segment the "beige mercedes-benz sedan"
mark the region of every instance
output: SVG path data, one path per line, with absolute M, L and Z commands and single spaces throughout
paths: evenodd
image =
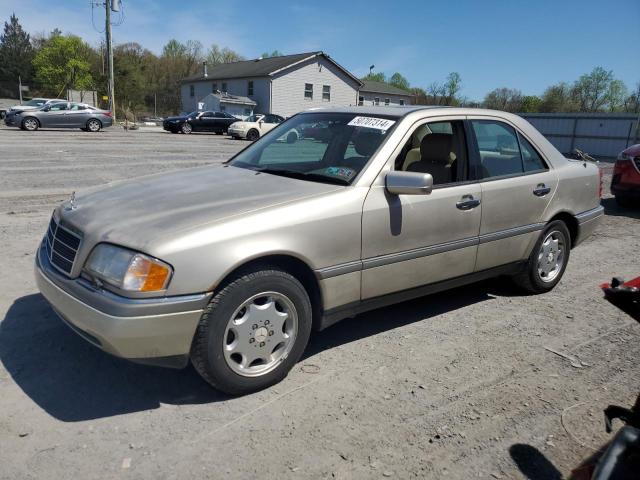
M 74 196 L 55 210 L 36 257 L 36 277 L 41 292 L 68 325 L 88 341 L 110 353 L 136 361 L 181 368 L 190 361 L 208 383 L 233 395 L 258 390 L 281 380 L 301 357 L 312 332 L 364 311 L 498 275 L 508 275 L 528 293 L 548 292 L 559 282 L 567 266 L 571 250 L 592 233 L 602 213 L 600 172 L 596 164 L 564 158 L 540 133 L 519 116 L 491 110 L 415 107 L 314 109 L 291 117 L 221 166 L 215 165 L 135 179 Z M 295 142 L 282 141 L 291 128 L 304 134 Z

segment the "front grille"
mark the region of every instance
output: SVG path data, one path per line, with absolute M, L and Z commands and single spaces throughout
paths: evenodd
M 82 237 L 63 226 L 52 217 L 49 226 L 46 236 L 45 246 L 47 255 L 52 265 L 66 274 L 70 274 L 81 242 Z

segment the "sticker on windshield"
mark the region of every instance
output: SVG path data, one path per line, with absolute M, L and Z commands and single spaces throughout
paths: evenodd
M 362 127 L 380 130 L 385 131 L 389 129 L 395 122 L 395 121 L 387 119 L 371 117 L 365 117 L 357 116 L 348 123 L 349 126 Z
M 350 168 L 346 167 L 326 167 L 325 173 L 328 175 L 342 178 L 346 180 L 350 180 L 355 175 L 356 171 Z

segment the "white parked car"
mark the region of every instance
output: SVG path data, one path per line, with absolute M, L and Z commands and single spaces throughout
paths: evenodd
M 51 103 L 58 102 L 65 102 L 68 100 L 62 99 L 34 98 L 23 104 L 11 107 L 10 112 L 18 111 L 22 111 L 33 110 L 39 109 Z
M 252 141 L 256 140 L 274 128 L 279 124 L 285 120 L 283 117 L 273 114 L 254 114 L 243 121 L 239 121 L 232 124 L 228 129 L 228 134 L 234 138 L 246 139 Z

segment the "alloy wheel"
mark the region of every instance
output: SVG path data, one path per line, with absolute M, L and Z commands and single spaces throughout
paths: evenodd
M 265 375 L 275 369 L 290 353 L 296 340 L 298 329 L 298 317 L 296 309 L 292 301 L 286 296 L 277 292 L 270 291 L 257 294 L 248 299 L 239 306 L 228 321 L 222 344 L 225 361 L 230 369 L 241 376 L 254 377 Z
M 557 230 L 553 230 L 547 234 L 539 249 L 537 265 L 537 269 L 540 280 L 546 283 L 553 282 L 562 270 L 565 259 L 565 239 L 563 234 Z

